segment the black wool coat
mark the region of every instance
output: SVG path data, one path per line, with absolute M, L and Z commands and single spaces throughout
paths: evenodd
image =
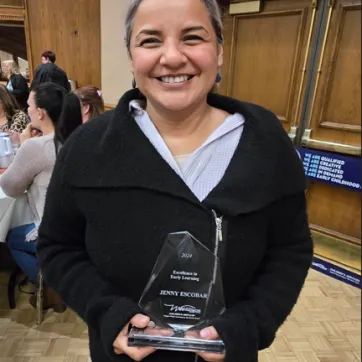
M 45 64 L 41 64 L 35 71 L 34 77 L 31 85 L 31 89 L 40 84 L 46 82 L 50 82 L 55 83 L 63 87 L 66 91 L 70 92 L 71 88 L 66 72 L 55 64 L 50 62 Z
M 219 252 L 227 311 L 212 322 L 226 345 L 226 362 L 249 362 L 257 360 L 258 351 L 271 345 L 278 329 L 290 313 L 297 300 L 311 263 L 313 247 L 306 212 L 305 188 L 306 184 L 303 167 L 293 145 L 275 115 L 261 107 L 214 94 L 208 97 L 209 104 L 233 114 L 240 113 L 246 118 L 243 134 L 225 175 L 204 201 L 200 202 L 154 148 L 139 128 L 129 111 L 129 101 L 142 97 L 136 89 L 124 95 L 115 109 L 87 123 L 75 131 L 61 150 L 49 187 L 43 220 L 39 231 L 38 256 L 46 282 L 58 291 L 66 304 L 80 315 L 88 324 L 92 360 L 96 362 L 131 361 L 126 355 L 116 356 L 113 351 L 113 341 L 132 316 L 141 311 L 137 305 L 167 235 L 172 232 L 187 230 L 212 251 L 215 245 L 215 221 L 212 210 L 223 217 L 223 239 Z M 195 354 L 158 351 L 143 360 L 147 362 L 195 362 Z
M 10 78 L 11 83 L 13 88 L 13 92 L 12 93 L 17 101 L 19 106 L 21 109 L 26 111 L 28 107 L 27 102 L 29 95 L 29 89 L 27 81 L 21 74 L 12 74 Z

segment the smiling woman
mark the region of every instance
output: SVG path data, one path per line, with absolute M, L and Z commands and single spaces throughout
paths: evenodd
M 206 111 L 205 107 L 199 109 L 200 103 L 206 105 L 205 100 L 208 93 L 213 88 L 218 70 L 221 66 L 223 58 L 222 41 L 222 36 L 218 35 L 221 30 L 221 17 L 219 9 L 214 3 L 213 12 L 205 10 L 205 4 L 212 4 L 212 1 L 196 1 L 194 5 L 185 7 L 185 2 L 168 3 L 152 0 L 150 1 L 136 1 L 134 6 L 138 6 L 136 16 L 132 21 L 133 8 L 128 14 L 127 21 L 126 43 L 129 51 L 131 62 L 131 67 L 136 83 L 148 100 L 147 110 L 154 122 L 159 123 L 155 113 L 168 113 L 168 111 L 175 111 L 180 112 L 180 119 L 186 119 L 191 109 L 202 112 Z M 223 121 L 222 116 L 215 115 L 219 122 Z M 177 14 L 178 18 L 176 22 L 171 14 Z M 152 19 L 151 24 L 148 19 Z
M 130 6 L 126 21 L 126 41 L 135 88 L 125 93 L 114 110 L 88 122 L 73 134 L 61 150 L 48 191 L 43 221 L 39 231 L 38 255 L 45 279 L 89 325 L 90 348 L 93 362 L 129 361 L 166 362 L 257 362 L 258 350 L 266 348 L 272 343 L 278 329 L 288 316 L 297 300 L 311 263 L 313 247 L 306 214 L 304 169 L 293 145 L 274 114 L 261 107 L 212 93 L 223 59 L 223 41 L 221 15 L 216 0 L 133 0 Z M 226 305 L 225 313 L 209 321 L 209 327 L 197 332 L 203 340 L 221 339 L 225 346 L 225 354 L 191 353 L 130 347 L 127 342 L 130 326 L 146 328 L 151 320 L 138 304 L 167 236 L 181 230 L 187 231 L 219 258 L 222 281 Z M 167 290 L 204 293 L 194 288 L 161 288 Z M 198 283 L 194 280 L 185 283 Z

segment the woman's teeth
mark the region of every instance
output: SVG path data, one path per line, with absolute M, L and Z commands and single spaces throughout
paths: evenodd
M 188 81 L 190 78 L 191 80 L 191 76 L 190 76 L 184 75 L 186 76 L 170 77 L 162 77 L 160 78 L 162 82 L 169 83 L 180 83 Z

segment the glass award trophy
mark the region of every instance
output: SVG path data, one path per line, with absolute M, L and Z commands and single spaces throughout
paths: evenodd
M 139 303 L 145 314 L 150 317 L 151 322 L 146 329 L 131 328 L 128 341 L 129 346 L 142 347 L 153 347 L 158 349 L 194 352 L 223 353 L 225 348 L 222 340 L 209 340 L 201 339 L 199 335 L 200 330 L 210 325 L 210 321 L 224 312 L 225 306 L 219 259 L 188 232 L 169 233 Z

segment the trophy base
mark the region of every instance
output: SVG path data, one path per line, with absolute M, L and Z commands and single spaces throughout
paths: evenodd
M 195 352 L 214 353 L 223 354 L 225 351 L 225 347 L 222 340 L 210 340 L 200 339 L 198 331 L 180 332 L 171 329 L 159 328 L 153 328 L 139 329 L 132 326 L 128 339 L 128 345 L 134 347 L 152 347 L 161 350 L 168 350 L 184 352 Z

